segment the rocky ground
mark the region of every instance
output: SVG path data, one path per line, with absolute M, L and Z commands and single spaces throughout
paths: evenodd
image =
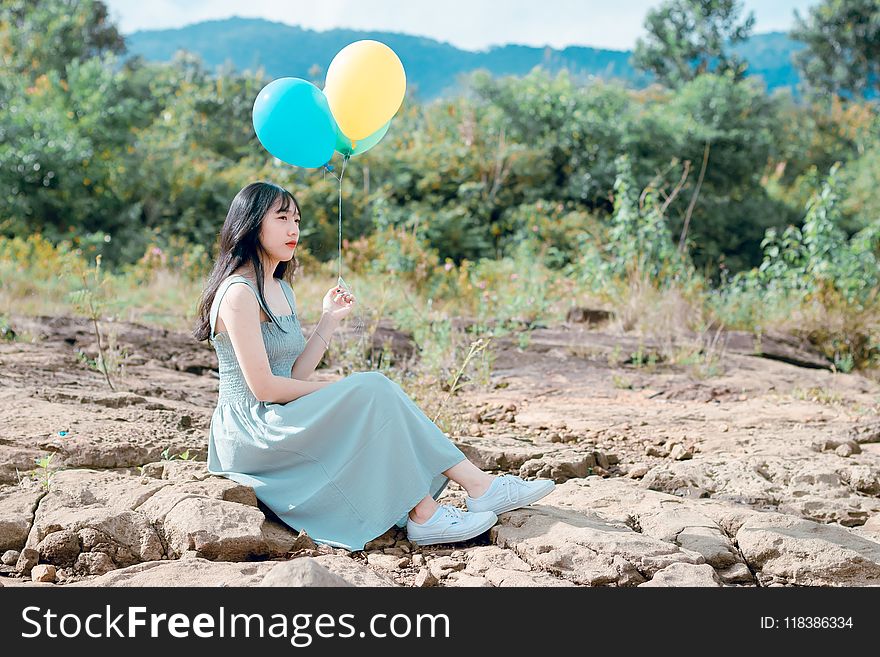
M 534 506 L 503 514 L 492 530 L 467 543 L 419 548 L 395 528 L 356 553 L 319 546 L 280 523 L 257 500 L 252 490 L 205 471 L 206 436 L 218 386 L 214 351 L 186 335 L 132 324 L 103 324 L 129 352 L 124 381 L 112 392 L 101 375 L 85 366 L 76 353 L 97 354 L 90 323 L 67 317 L 12 317 L 13 329 L 36 336 L 36 342 L 0 341 L 0 586 L 118 586 L 343 584 L 377 586 L 823 586 L 880 585 L 880 384 L 860 375 L 833 373 L 821 356 L 789 337 L 724 334 L 714 346 L 720 357 L 710 378 L 694 376 L 698 366 L 665 365 L 658 344 L 577 322 L 534 331 L 524 351 L 512 340 L 501 340 L 489 390 L 466 389 L 454 399 L 468 429 L 451 437 L 481 468 L 555 479 L 558 489 Z M 452 483 L 443 494 L 444 501 L 463 504 L 463 491 Z M 395 335 L 395 350 L 411 348 L 405 336 Z M 52 455 L 45 467 L 35 467 L 35 460 Z M 315 378 L 338 378 L 322 369 Z

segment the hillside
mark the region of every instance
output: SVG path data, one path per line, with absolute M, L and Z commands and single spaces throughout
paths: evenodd
M 497 75 L 521 75 L 541 64 L 553 72 L 565 67 L 578 75 L 623 80 L 635 86 L 646 85 L 651 79 L 637 71 L 628 63 L 632 52 L 583 47 L 569 47 L 561 50 L 517 45 L 494 47 L 484 51 L 468 51 L 433 39 L 398 33 L 360 31 L 337 29 L 321 32 L 261 19 L 230 18 L 203 22 L 176 29 L 139 31 L 126 36 L 129 53 L 153 61 L 168 61 L 181 48 L 199 55 L 210 68 L 230 63 L 240 70 L 264 68 L 270 77 L 293 76 L 322 82 L 325 69 L 336 53 L 347 44 L 360 39 L 375 39 L 389 44 L 405 63 L 410 89 L 425 100 L 455 92 L 459 75 L 482 67 Z M 796 86 L 799 77 L 791 62 L 791 56 L 800 46 L 785 34 L 780 32 L 755 35 L 735 50 L 750 62 L 752 74 L 763 77 L 769 89 Z

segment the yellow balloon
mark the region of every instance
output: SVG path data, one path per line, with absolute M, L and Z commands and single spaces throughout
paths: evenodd
M 405 95 L 406 81 L 404 68 L 399 58 L 389 46 L 374 40 L 361 40 L 348 45 L 333 58 L 327 72 L 324 92 L 334 118 L 342 132 L 352 141 L 363 139 L 373 134 L 393 117 L 401 105 Z

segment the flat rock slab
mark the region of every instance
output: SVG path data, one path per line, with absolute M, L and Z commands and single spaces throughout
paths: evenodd
M 220 561 L 237 561 L 284 556 L 296 540 L 296 532 L 268 519 L 258 507 L 253 490 L 225 478 L 209 475 L 203 462 L 183 465 L 160 465 L 144 470 L 163 477 L 133 475 L 130 471 L 62 470 L 53 477 L 50 490 L 41 500 L 27 538 L 26 547 L 38 547 L 54 532 L 75 533 L 79 538 L 78 552 L 102 552 L 109 557 L 114 567 L 126 567 L 137 563 L 177 558 L 191 551 L 197 556 Z M 65 560 L 75 559 L 77 555 L 66 549 L 64 553 Z M 41 556 L 46 560 L 52 560 L 48 553 Z
M 713 568 L 707 564 L 697 564 L 675 563 L 657 572 L 651 580 L 640 585 L 640 587 L 720 587 L 724 585 Z
M 0 552 L 11 550 L 20 551 L 25 545 L 38 503 L 45 492 L 36 486 L 29 488 L 18 486 L 0 487 Z
M 317 570 L 293 565 L 297 561 L 268 561 L 249 563 L 211 561 L 199 558 L 188 558 L 138 564 L 97 577 L 69 584 L 69 586 L 104 587 L 123 587 L 202 586 L 213 587 L 276 586 L 281 582 L 288 582 L 282 585 L 296 586 L 311 581 L 315 586 Z M 376 573 L 347 556 L 339 555 L 325 555 L 317 557 L 304 557 L 303 561 L 307 560 L 313 562 L 337 578 L 356 586 L 398 586 L 393 580 Z
M 527 461 L 560 451 L 560 448 L 553 445 L 545 445 L 537 444 L 529 440 L 506 437 L 492 436 L 494 437 L 463 437 L 455 439 L 455 443 L 469 459 L 478 467 L 485 470 L 517 471 Z
M 871 494 L 880 478 L 880 465 L 854 465 L 834 453 L 813 454 L 805 458 L 768 454 L 743 456 L 714 453 L 710 456 L 688 461 L 662 463 L 649 470 L 641 480 L 641 484 L 651 489 L 689 498 L 707 497 L 750 505 L 760 509 L 778 511 L 822 522 L 833 522 L 848 526 L 857 526 L 865 523 L 870 516 L 880 512 L 880 499 Z
M 449 586 L 460 586 L 462 581 L 461 574 L 474 578 L 480 578 L 493 587 L 569 587 L 575 584 L 569 580 L 555 576 L 539 568 L 534 568 L 510 550 L 504 550 L 496 546 L 482 546 L 469 551 L 467 565 L 460 571 L 451 573 L 444 583 Z
M 640 534 L 625 526 L 611 524 L 598 518 L 571 511 L 560 511 L 550 508 L 535 511 L 536 507 L 503 514 L 498 524 L 490 530 L 491 539 L 497 546 L 511 549 L 528 564 L 569 580 L 576 584 L 594 586 L 635 586 L 652 578 L 656 572 L 676 562 L 697 564 L 706 562 L 704 557 L 696 552 L 681 548 L 671 543 Z
M 763 585 L 776 584 L 814 586 L 880 586 L 880 543 L 858 535 L 844 527 L 822 524 L 782 514 L 771 513 L 750 518 L 737 531 L 736 540 L 745 558 L 756 572 L 759 580 Z

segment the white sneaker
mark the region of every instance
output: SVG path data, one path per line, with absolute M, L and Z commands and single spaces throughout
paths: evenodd
M 447 504 L 440 506 L 429 520 L 421 524 L 413 522 L 411 518 L 407 518 L 407 534 L 410 541 L 418 545 L 425 545 L 463 541 L 478 536 L 493 526 L 497 521 L 496 514 L 490 511 L 476 512 L 466 512 Z
M 555 484 L 552 480 L 542 479 L 526 481 L 517 476 L 504 474 L 495 478 L 486 492 L 478 498 L 466 497 L 466 504 L 470 512 L 491 511 L 498 514 L 525 506 L 535 502 L 544 497 L 554 490 Z

